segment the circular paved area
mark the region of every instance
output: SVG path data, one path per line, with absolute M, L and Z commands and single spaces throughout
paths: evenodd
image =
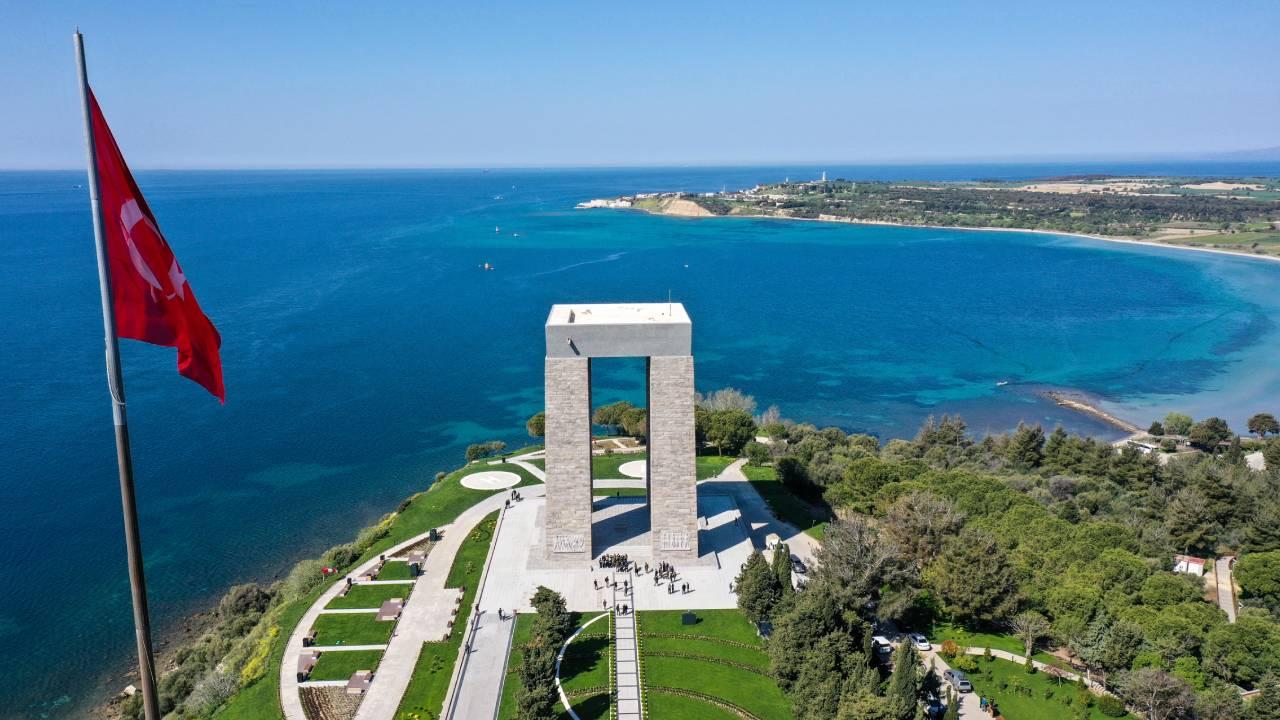
M 477 490 L 495 490 L 513 487 L 521 481 L 521 477 L 516 473 L 504 471 L 483 471 L 470 474 L 461 479 L 461 484 L 465 487 Z
M 623 463 L 619 468 L 619 472 L 626 476 L 634 478 L 644 478 L 646 475 L 646 462 L 642 460 L 636 460 Z

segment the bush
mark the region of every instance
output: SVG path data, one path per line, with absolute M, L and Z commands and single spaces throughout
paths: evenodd
M 354 543 L 347 543 L 334 546 L 329 549 L 322 555 L 321 560 L 323 564 L 340 570 L 344 569 L 353 563 L 360 557 L 361 551 Z
M 984 661 L 989 663 L 994 660 L 990 647 L 984 648 L 983 657 Z
M 956 657 L 959 653 L 959 645 L 953 640 L 948 639 L 943 642 L 940 647 L 939 652 L 944 658 L 951 659 Z
M 286 601 L 290 601 L 300 598 L 321 582 L 323 578 L 322 571 L 325 563 L 315 559 L 307 559 L 297 563 L 283 582 L 281 591 L 282 599 Z
M 259 614 L 265 611 L 269 605 L 272 598 L 271 594 L 257 584 L 251 583 L 233 586 L 220 601 L 218 612 L 221 617 L 228 618 L 251 614 Z
M 1116 697 L 1108 695 L 1099 697 L 1096 704 L 1099 711 L 1103 714 L 1109 717 L 1122 717 L 1128 712 L 1124 703 Z
M 956 669 L 968 673 L 976 672 L 978 668 L 978 663 L 974 656 L 962 654 L 955 658 L 951 665 Z
M 765 464 L 769 461 L 770 455 L 769 448 L 765 445 L 755 441 L 750 441 L 745 447 L 745 454 L 748 459 L 748 464 L 754 466 L 761 466 Z

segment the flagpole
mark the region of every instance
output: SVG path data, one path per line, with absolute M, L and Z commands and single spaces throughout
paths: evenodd
M 160 720 L 142 552 L 136 505 L 133 472 L 126 415 L 124 386 L 119 354 L 119 346 L 112 301 L 111 282 L 99 197 L 99 186 L 92 116 L 82 34 L 77 30 L 74 36 L 84 120 L 89 187 L 103 318 L 107 377 L 112 406 L 122 507 L 144 714 L 146 720 Z

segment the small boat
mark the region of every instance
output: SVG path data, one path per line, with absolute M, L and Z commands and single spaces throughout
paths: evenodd
M 499 226 L 495 226 L 495 234 L 501 233 L 500 232 L 500 228 Z
M 504 199 L 503 195 L 499 194 L 497 194 L 492 197 L 493 200 L 497 200 L 499 201 Z
M 1005 386 L 1009 384 L 1009 380 L 1001 380 L 996 383 L 996 387 L 1001 387 Z

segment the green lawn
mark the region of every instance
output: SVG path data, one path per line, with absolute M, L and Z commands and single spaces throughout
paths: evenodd
M 414 586 L 407 584 L 375 585 L 362 584 L 356 584 L 348 592 L 346 596 L 333 598 L 325 607 L 329 609 L 378 609 L 384 601 L 395 598 L 407 599 Z
M 608 685 L 607 638 L 588 637 L 571 644 L 562 669 L 562 683 L 569 694 L 575 690 Z M 516 698 L 520 682 L 518 668 L 523 660 L 522 648 L 531 638 L 534 613 L 522 613 L 517 616 L 497 720 L 516 720 Z M 607 693 L 572 700 L 573 708 L 583 720 L 600 720 L 609 716 L 610 699 Z M 587 631 L 590 635 L 607 634 L 608 620 L 599 620 Z M 569 716 L 558 704 L 561 720 L 568 720 Z
M 792 493 L 777 478 L 774 468 L 767 466 L 760 467 L 744 466 L 743 471 L 751 484 L 766 502 L 776 517 L 802 530 L 816 539 L 822 539 L 827 523 L 826 519 L 815 514 L 815 509 Z
M 701 455 L 696 458 L 696 471 L 697 479 L 701 480 L 710 478 L 716 476 L 726 467 L 734 462 L 737 458 L 733 457 L 712 455 Z
M 944 623 L 936 626 L 927 635 L 936 646 L 947 640 L 952 640 L 962 647 L 989 647 L 1022 656 L 1024 652 L 1023 642 L 1012 634 L 993 633 L 974 631 Z M 1070 670 L 1069 663 L 1040 649 L 1033 653 L 1033 660 Z
M 611 639 L 608 635 L 608 620 L 601 620 L 593 624 L 584 634 L 568 645 L 561 668 L 561 681 L 566 693 L 571 694 L 576 691 L 592 688 L 606 688 L 610 685 L 609 668 L 609 653 L 612 647 Z
M 768 659 L 753 625 L 738 610 L 699 610 L 697 623 L 684 626 L 681 611 L 651 611 L 638 613 L 646 700 L 654 717 L 682 719 L 687 718 L 717 717 L 715 708 L 700 700 L 663 694 L 650 688 L 662 687 L 693 691 L 716 697 L 741 708 L 765 720 L 790 720 L 792 716 L 789 703 L 767 673 Z M 698 657 L 673 657 L 662 653 L 676 653 Z M 653 637 L 656 635 L 677 635 L 683 637 Z M 754 671 L 734 665 L 750 666 Z
M 402 698 L 395 717 L 399 720 L 416 720 L 415 716 L 434 717 L 440 715 L 454 666 L 459 658 L 459 652 L 485 561 L 496 526 L 498 513 L 495 511 L 481 521 L 462 543 L 451 567 L 445 586 L 463 588 L 462 609 L 456 617 L 454 626 L 447 641 L 425 643 L 421 652 L 408 688 Z
M 645 696 L 646 710 L 650 717 L 674 720 L 738 720 L 738 716 L 719 707 L 698 699 L 650 691 Z
M 597 479 L 625 479 L 630 477 L 622 473 L 619 469 L 624 463 L 635 461 L 643 462 L 647 457 L 647 453 L 614 453 L 610 454 L 593 456 L 593 477 Z
M 968 674 L 976 692 L 994 700 L 1000 713 L 1009 720 L 1038 720 L 1042 718 L 1073 717 L 1071 709 L 1078 706 L 1079 691 L 1076 685 L 1064 679 L 1060 680 L 1043 672 L 1028 675 L 1021 665 L 999 659 L 988 662 L 979 659 L 979 672 Z M 1090 708 L 1089 720 L 1109 720 L 1095 706 Z M 1069 699 L 1072 705 L 1065 703 Z
M 309 680 L 348 680 L 357 670 L 375 670 L 382 656 L 382 651 L 331 651 L 322 653 L 313 670 Z
M 414 579 L 411 573 L 407 562 L 401 561 L 390 560 L 386 562 L 376 578 L 378 580 L 409 580 Z M 404 591 L 410 590 L 410 586 L 404 585 Z
M 500 471 L 516 473 L 522 481 L 516 486 L 539 482 L 528 470 L 514 463 L 499 463 L 495 465 L 489 464 L 494 458 L 488 458 L 469 464 L 456 472 L 458 479 L 477 472 Z M 468 488 L 461 488 L 465 491 L 474 494 L 479 493 L 490 494 L 496 491 L 490 490 L 476 490 Z
M 288 638 L 305 612 L 332 583 L 340 581 L 344 577 L 340 572 L 322 583 L 305 596 L 271 611 L 278 630 L 271 644 L 268 667 L 262 677 L 233 696 L 215 715 L 220 720 L 278 720 L 283 714 L 279 701 L 279 672 Z M 427 491 L 417 494 L 397 516 L 387 537 L 374 544 L 357 563 L 376 556 L 391 547 L 434 528 L 448 524 L 477 501 L 477 492 L 461 486 L 460 478 L 479 469 L 473 466 L 453 471 L 440 482 L 432 483 Z M 525 478 L 520 485 L 534 484 L 540 482 L 516 468 L 511 468 Z
M 360 614 L 328 614 L 319 616 L 312 627 L 317 631 L 315 644 L 319 646 L 332 645 L 363 645 L 384 644 L 388 642 L 395 624 L 393 621 L 376 621 L 374 613 Z

